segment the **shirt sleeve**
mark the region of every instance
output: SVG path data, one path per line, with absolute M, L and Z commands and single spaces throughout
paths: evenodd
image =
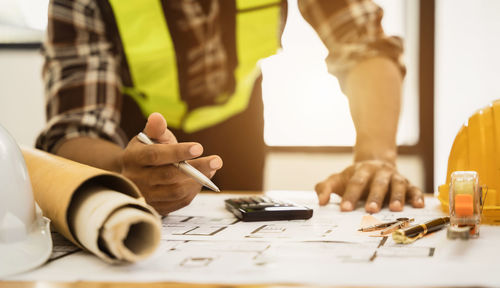
M 387 36 L 384 32 L 381 23 L 384 11 L 372 1 L 368 0 L 298 0 L 299 8 L 303 16 L 315 30 L 329 51 L 326 61 L 329 72 L 337 77 L 342 87 L 346 75 L 353 66 L 365 59 L 375 57 L 386 57 L 394 62 L 404 77 L 406 70 L 402 60 L 403 48 L 403 43 L 401 38 L 393 36 Z
M 48 25 L 46 38 L 44 42 L 42 51 L 45 61 L 42 73 L 45 86 L 45 94 L 47 125 L 38 137 L 35 147 L 48 151 L 54 151 L 65 140 L 77 137 L 89 137 L 106 139 L 124 147 L 126 143 L 126 136 L 119 126 L 122 101 L 121 82 L 118 72 L 119 67 L 118 60 L 112 50 L 112 44 L 106 37 L 106 29 L 100 12 L 95 1 L 73 0 L 52 0 L 49 5 Z

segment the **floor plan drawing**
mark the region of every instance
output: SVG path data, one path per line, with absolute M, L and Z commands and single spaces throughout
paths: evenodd
M 198 196 L 191 205 L 162 218 L 162 237 L 159 247 L 151 259 L 131 265 L 110 265 L 66 241 L 56 241 L 52 260 L 39 269 L 16 276 L 18 280 L 77 281 L 164 281 L 218 283 L 291 283 L 337 285 L 348 285 L 355 277 L 359 285 L 387 286 L 395 281 L 384 276 L 390 270 L 392 277 L 399 277 L 402 282 L 409 272 L 417 271 L 430 277 L 415 280 L 413 285 L 420 286 L 450 285 L 458 280 L 465 284 L 472 283 L 467 275 L 482 275 L 481 271 L 497 264 L 495 258 L 489 256 L 500 251 L 495 241 L 500 236 L 493 227 L 482 226 L 481 238 L 469 241 L 451 241 L 446 239 L 446 230 L 438 231 L 407 245 L 396 244 L 390 236 L 374 237 L 370 233 L 357 231 L 364 220 L 369 218 L 384 222 L 403 217 L 411 217 L 418 223 L 443 215 L 437 201 L 429 201 L 427 209 L 414 209 L 406 206 L 403 212 L 392 212 L 385 209 L 376 214 L 368 215 L 361 209 L 343 214 L 335 203 L 320 207 L 315 203 L 316 199 L 311 194 L 293 201 L 297 203 L 314 207 L 314 216 L 308 220 L 249 222 L 241 222 L 224 208 L 224 199 L 234 195 L 211 194 Z M 500 284 L 500 280 L 489 274 L 481 278 L 485 285 Z M 461 271 L 467 262 L 476 264 L 467 266 L 467 273 L 443 274 L 443 267 L 448 267 L 450 271 Z M 366 274 L 371 278 L 358 278 Z M 476 262 L 478 256 L 483 262 Z

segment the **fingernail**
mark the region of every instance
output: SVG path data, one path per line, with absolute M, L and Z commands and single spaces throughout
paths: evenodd
M 415 203 L 417 207 L 421 207 L 423 206 L 423 202 L 422 198 L 418 198 L 415 202 Z
M 220 168 L 222 164 L 219 158 L 216 158 L 212 159 L 209 163 L 211 169 L 218 169 Z
M 401 211 L 402 207 L 401 201 L 397 200 L 393 201 L 390 205 L 390 210 L 395 211 Z
M 370 203 L 366 206 L 367 213 L 368 212 L 369 212 L 373 213 L 378 211 L 378 204 L 376 202 L 372 202 Z
M 341 204 L 341 211 L 352 211 L 353 207 L 352 203 L 347 201 L 346 201 L 342 203 Z
M 192 146 L 191 146 L 189 150 L 189 151 L 192 156 L 196 156 L 201 155 L 201 154 L 203 150 L 204 149 L 200 146 L 202 145 L 197 144 Z

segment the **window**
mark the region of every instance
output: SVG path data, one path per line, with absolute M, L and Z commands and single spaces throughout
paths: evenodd
M 5 0 L 0 2 L 0 44 L 38 43 L 41 42 L 47 23 L 48 0 Z
M 347 98 L 342 94 L 336 78 L 328 74 L 325 61 L 328 51 L 312 28 L 302 17 L 297 6 L 297 0 L 289 0 L 288 22 L 283 33 L 283 49 L 277 54 L 261 61 L 264 78 L 263 87 L 263 97 L 265 105 L 265 142 L 270 146 L 352 146 L 355 142 L 355 131 L 349 111 Z M 401 113 L 397 141 L 399 145 L 417 145 L 419 135 L 418 80 L 418 1 L 383 0 L 385 1 L 374 1 L 384 9 L 383 25 L 387 34 L 402 36 L 405 40 L 405 61 L 408 70 L 405 78 Z

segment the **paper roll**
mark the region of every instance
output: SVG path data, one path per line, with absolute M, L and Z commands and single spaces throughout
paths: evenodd
M 152 207 L 147 204 L 137 188 L 131 181 L 118 174 L 88 166 L 38 150 L 23 148 L 23 154 L 25 158 L 33 187 L 35 199 L 46 216 L 50 219 L 56 230 L 77 245 L 93 253 L 107 262 L 133 262 L 143 259 L 152 254 L 159 244 L 161 233 L 161 222 L 159 216 Z
M 69 212 L 70 226 L 81 245 L 101 258 L 109 262 L 121 261 L 134 262 L 141 260 L 152 254 L 159 243 L 160 235 L 160 225 L 158 217 L 151 212 L 145 203 L 124 194 L 101 187 L 92 187 L 80 192 L 74 199 Z

